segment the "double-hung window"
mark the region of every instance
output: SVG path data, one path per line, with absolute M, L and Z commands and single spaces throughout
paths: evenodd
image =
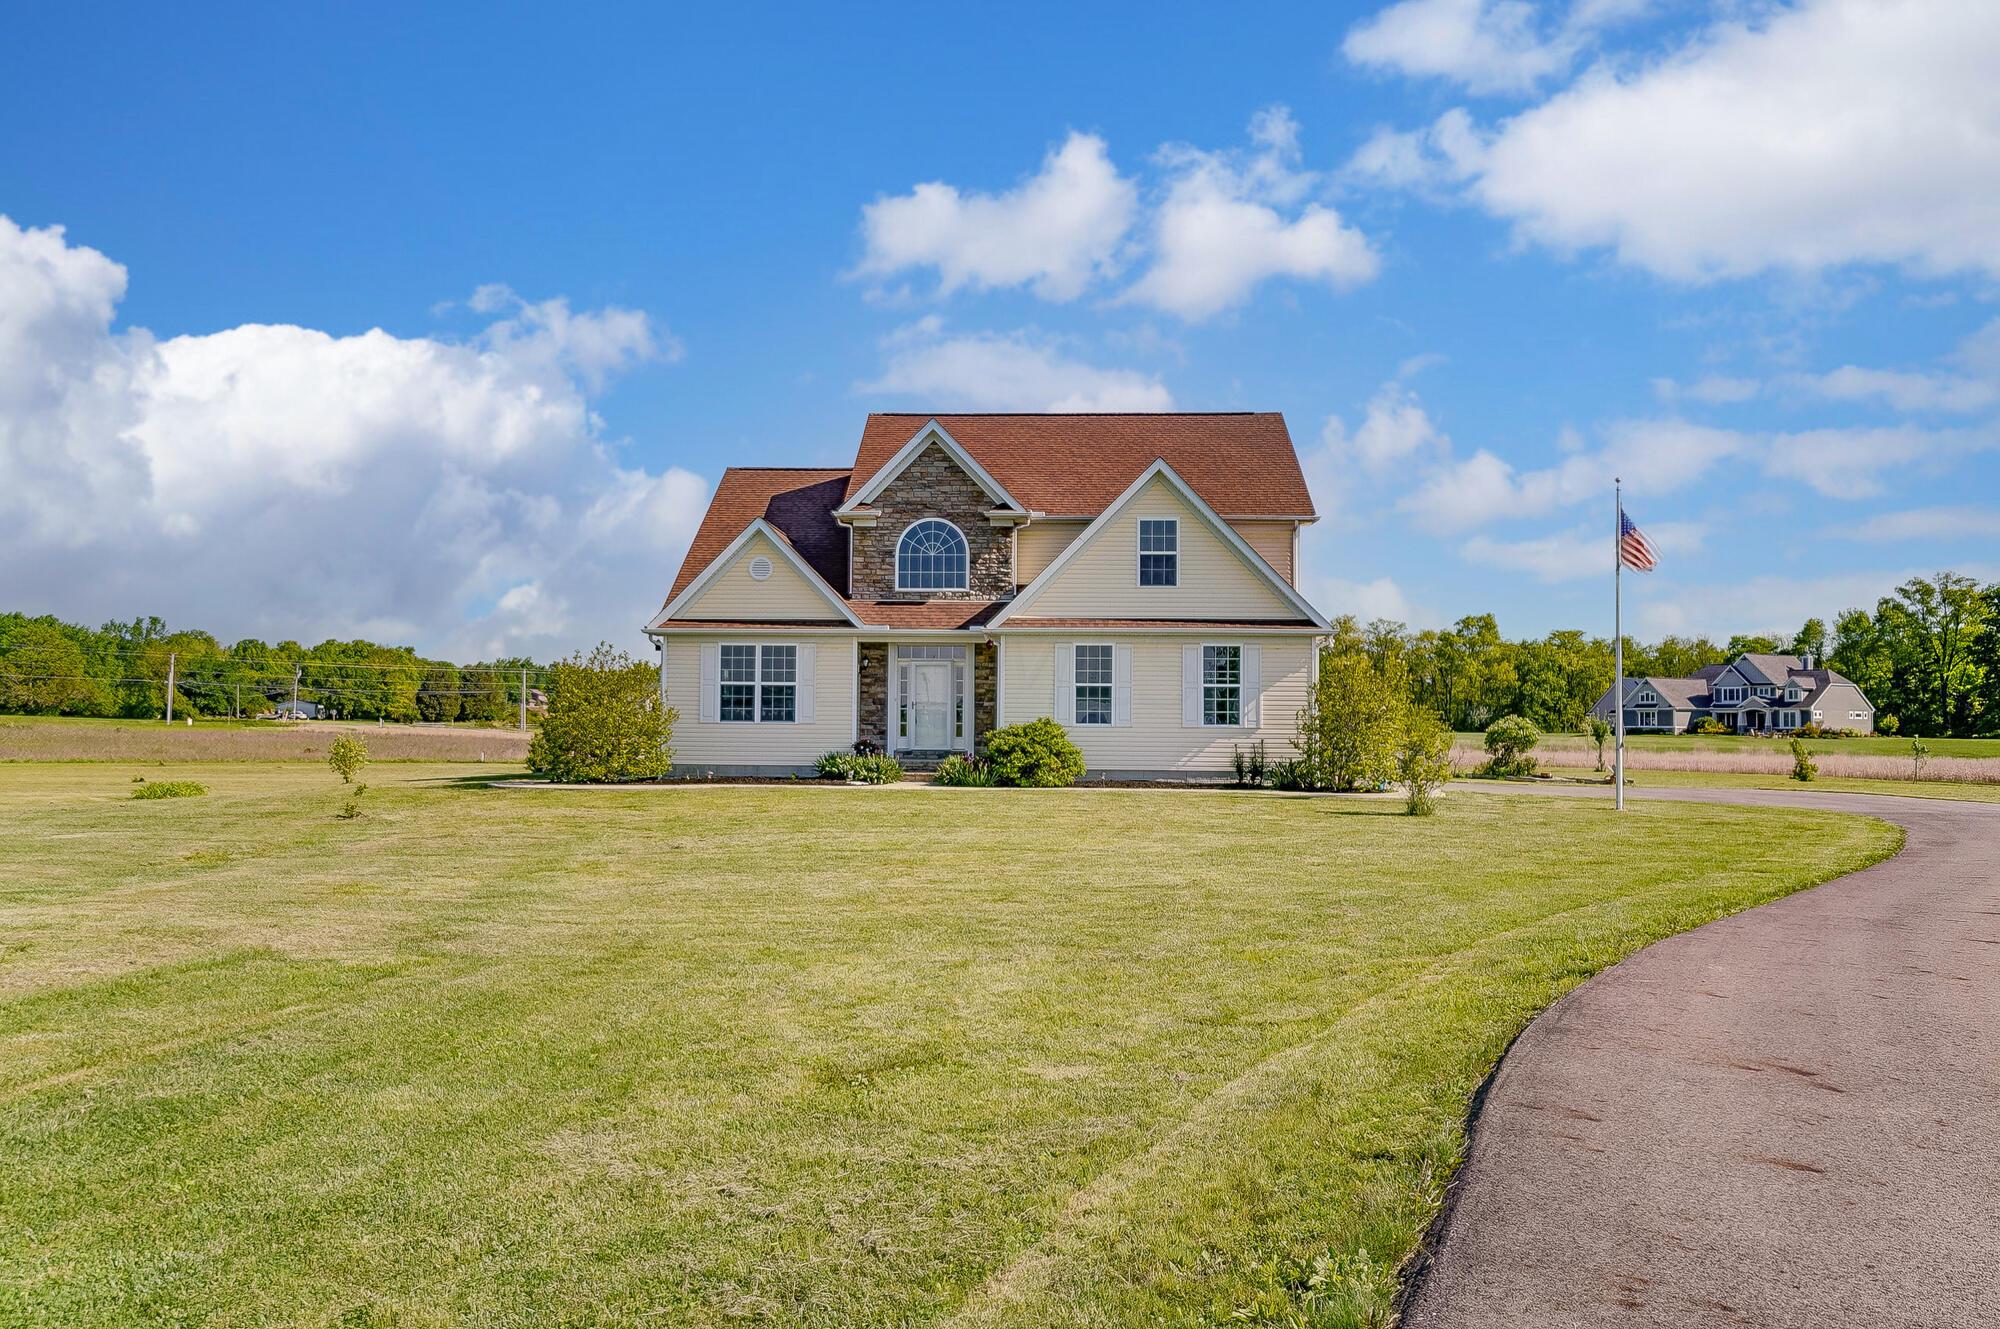
M 1113 721 L 1114 646 L 1107 644 L 1080 644 L 1075 646 L 1075 663 L 1074 674 L 1075 696 L 1074 715 L 1076 725 L 1111 725 Z
M 1138 534 L 1138 586 L 1143 587 L 1175 587 L 1178 583 L 1178 519 L 1163 519 L 1140 519 Z
M 797 719 L 797 645 L 722 644 L 719 649 L 719 719 L 724 722 L 791 723 Z
M 1233 645 L 1203 645 L 1202 650 L 1202 717 L 1204 725 L 1221 726 L 1237 726 L 1241 724 L 1242 706 L 1242 686 L 1241 647 Z

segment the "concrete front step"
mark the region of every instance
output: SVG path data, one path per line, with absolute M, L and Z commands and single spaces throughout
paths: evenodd
M 906 771 L 933 772 L 944 759 L 952 755 L 965 755 L 957 750 L 941 750 L 925 751 L 910 750 L 894 753 L 895 758 Z

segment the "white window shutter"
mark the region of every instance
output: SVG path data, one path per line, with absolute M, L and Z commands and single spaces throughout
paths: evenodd
M 699 718 L 701 723 L 717 723 L 719 715 L 719 673 L 718 644 L 710 642 L 701 644 L 699 648 L 699 684 L 700 688 L 699 707 Z
M 795 709 L 796 723 L 810 724 L 815 722 L 816 690 L 816 644 L 802 643 L 796 647 L 796 676 Z
M 1123 644 L 1114 645 L 1114 670 L 1112 720 L 1113 726 L 1131 726 L 1131 646 Z
M 1241 722 L 1244 727 L 1253 729 L 1260 726 L 1261 696 L 1261 646 L 1257 644 L 1246 644 L 1241 647 Z
M 1202 647 L 1190 643 L 1182 648 L 1182 691 L 1183 727 L 1199 728 L 1202 722 Z
M 1054 718 L 1065 726 L 1074 724 L 1075 678 L 1074 672 L 1075 656 L 1075 643 L 1065 641 L 1057 643 L 1057 651 L 1055 675 Z

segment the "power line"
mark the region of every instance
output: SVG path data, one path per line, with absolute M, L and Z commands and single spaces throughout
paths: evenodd
M 464 666 L 441 661 L 414 660 L 407 663 L 381 664 L 320 659 L 313 656 L 242 658 L 220 652 L 211 656 L 194 656 L 193 661 L 197 665 L 210 660 L 243 667 L 258 667 L 355 670 L 383 672 L 415 672 L 450 669 L 459 673 L 490 674 L 515 677 L 525 668 L 532 675 L 545 675 L 552 670 L 547 666 L 494 666 L 490 665 Z M 172 652 L 172 648 L 162 646 L 151 649 L 102 649 L 93 651 L 78 647 L 85 656 L 95 655 L 102 658 L 148 659 Z

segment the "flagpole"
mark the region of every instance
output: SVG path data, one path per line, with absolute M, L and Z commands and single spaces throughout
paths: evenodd
M 1614 477 L 1614 635 L 1615 676 L 1613 694 L 1615 718 L 1614 777 L 1615 791 L 1615 809 L 1622 812 L 1625 806 L 1625 721 L 1622 634 L 1622 533 L 1623 527 L 1622 504 L 1622 477 Z

